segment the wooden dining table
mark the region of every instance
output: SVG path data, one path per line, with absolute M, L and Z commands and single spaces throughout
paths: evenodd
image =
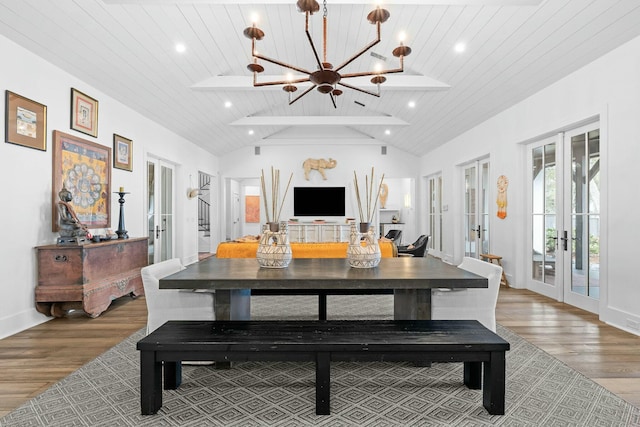
M 244 258 L 218 258 L 212 257 L 190 265 L 184 270 L 160 279 L 160 289 L 183 289 L 215 291 L 215 315 L 217 320 L 250 320 L 251 291 L 275 294 L 305 293 L 342 294 L 372 294 L 390 291 L 394 296 L 394 319 L 399 320 L 431 319 L 431 288 L 488 288 L 487 279 L 432 257 L 416 257 L 383 258 L 376 268 L 352 268 L 346 258 L 293 258 L 287 268 L 261 268 L 256 259 Z

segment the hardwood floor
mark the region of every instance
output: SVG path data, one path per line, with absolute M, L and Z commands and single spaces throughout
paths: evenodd
M 133 300 L 126 296 L 114 301 L 108 310 L 94 320 L 80 313 L 74 314 L 66 318 L 57 318 L 4 339 L 0 340 L 0 415 L 1 417 L 24 402 L 36 396 L 60 380 L 146 325 L 146 305 L 143 297 Z
M 624 332 L 600 322 L 596 316 L 528 291 L 501 287 L 496 315 L 498 323 L 510 329 L 636 406 L 640 406 L 640 337 Z M 63 319 L 55 319 L 0 341 L 0 416 L 4 415 L 27 400 L 34 397 L 69 374 L 144 326 L 146 322 L 146 308 L 144 298 L 133 300 L 126 297 L 115 301 L 109 309 L 98 318 L 90 319 L 79 313 Z

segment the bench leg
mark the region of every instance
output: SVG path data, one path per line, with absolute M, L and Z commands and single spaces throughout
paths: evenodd
M 319 292 L 318 296 L 319 298 L 318 302 L 319 304 L 319 312 L 318 316 L 319 320 L 327 320 L 327 293 L 323 292 Z
M 473 389 L 482 389 L 482 362 L 464 362 L 464 383 L 468 388 Z
M 140 351 L 140 391 L 141 415 L 149 415 L 156 414 L 162 405 L 162 362 L 155 360 L 155 352 L 151 351 Z
M 178 388 L 181 384 L 182 374 L 182 362 L 168 362 L 164 361 L 164 390 L 174 390 Z
M 330 353 L 326 352 L 320 352 L 316 354 L 316 415 L 330 415 Z
M 504 415 L 505 411 L 505 352 L 491 352 L 490 360 L 484 363 L 484 372 L 483 405 L 491 415 Z

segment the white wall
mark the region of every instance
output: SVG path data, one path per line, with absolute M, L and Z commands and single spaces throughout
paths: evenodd
M 289 192 L 284 203 L 280 220 L 285 220 L 293 216 L 293 205 L 292 188 L 296 186 L 346 186 L 346 217 L 358 217 L 357 204 L 353 187 L 354 171 L 357 173 L 362 196 L 364 185 L 365 175 L 370 174 L 373 166 L 376 183 L 385 173 L 385 182 L 399 182 L 397 189 L 390 184 L 390 200 L 399 205 L 401 203 L 395 197 L 403 198 L 404 193 L 411 190 L 406 178 L 415 180 L 418 175 L 418 159 L 413 155 L 388 147 L 386 156 L 381 154 L 381 145 L 363 145 L 320 140 L 316 143 L 310 139 L 302 143 L 274 142 L 260 146 L 260 155 L 254 154 L 254 146 L 237 150 L 221 158 L 221 173 L 224 179 L 259 178 L 263 169 L 269 189 L 271 182 L 270 173 L 272 166 L 280 171 L 280 184 L 283 194 L 291 172 L 293 176 Z M 308 182 L 304 177 L 303 162 L 308 158 L 337 159 L 337 167 L 325 170 L 326 180 L 316 171 L 311 171 Z M 406 212 L 407 223 L 406 229 L 409 236 L 415 235 L 415 212 Z M 248 186 L 256 186 L 256 180 L 246 180 Z M 261 208 L 261 216 L 264 222 L 264 212 Z M 246 228 L 245 231 L 254 230 Z M 402 196 L 397 195 L 402 191 Z
M 601 255 L 607 268 L 601 271 L 601 281 L 604 285 L 600 303 L 600 318 L 625 330 L 629 321 L 640 322 L 640 289 L 638 275 L 634 267 L 640 233 L 636 212 L 640 206 L 634 178 L 640 156 L 640 76 L 640 38 L 636 38 L 511 108 L 497 115 L 422 158 L 420 176 L 426 176 L 442 170 L 444 180 L 443 203 L 450 205 L 444 220 L 445 252 L 454 259 L 460 260 L 461 232 L 461 179 L 457 165 L 487 154 L 491 157 L 491 210 L 492 252 L 503 255 L 506 272 L 514 285 L 521 286 L 525 281 L 527 250 L 522 243 L 526 241 L 525 180 L 524 147 L 522 143 L 580 122 L 595 116 L 600 116 L 602 165 L 602 204 L 606 213 L 602 219 L 605 232 L 601 237 Z M 495 217 L 495 183 L 498 176 L 504 174 L 510 179 L 508 194 L 508 217 L 502 221 Z M 626 329 L 638 334 L 639 330 Z
M 34 294 L 37 278 L 34 246 L 56 243 L 57 234 L 51 231 L 52 130 L 58 130 L 111 147 L 114 132 L 133 140 L 133 172 L 112 169 L 112 188 L 123 186 L 130 194 L 126 198 L 125 211 L 126 227 L 131 237 L 146 236 L 145 183 L 147 153 L 152 153 L 176 164 L 176 253 L 187 263 L 197 259 L 197 205 L 195 200 L 188 201 L 186 195 L 189 173 L 196 177 L 199 169 L 216 176 L 218 167 L 217 158 L 128 108 L 101 92 L 20 47 L 4 37 L 0 37 L 0 53 L 3 58 L 11 58 L 11 65 L 0 67 L 0 89 L 17 93 L 47 106 L 47 151 L 41 151 L 2 142 L 0 146 L 0 180 L 3 184 L 5 206 L 2 210 L 3 243 L 0 247 L 0 339 L 50 319 L 35 310 Z M 70 91 L 71 86 L 99 100 L 98 139 L 69 129 Z M 111 229 L 117 229 L 119 207 L 116 196 L 111 199 Z M 0 105 L 0 114 L 4 130 L 5 106 L 4 100 Z

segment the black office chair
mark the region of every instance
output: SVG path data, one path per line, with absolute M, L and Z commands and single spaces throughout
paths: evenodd
M 413 244 L 405 246 L 398 246 L 398 255 L 405 254 L 409 254 L 415 257 L 423 257 L 426 255 L 429 236 L 421 235 Z
M 387 232 L 387 233 L 384 237 L 395 242 L 401 242 L 402 230 L 392 229 Z

